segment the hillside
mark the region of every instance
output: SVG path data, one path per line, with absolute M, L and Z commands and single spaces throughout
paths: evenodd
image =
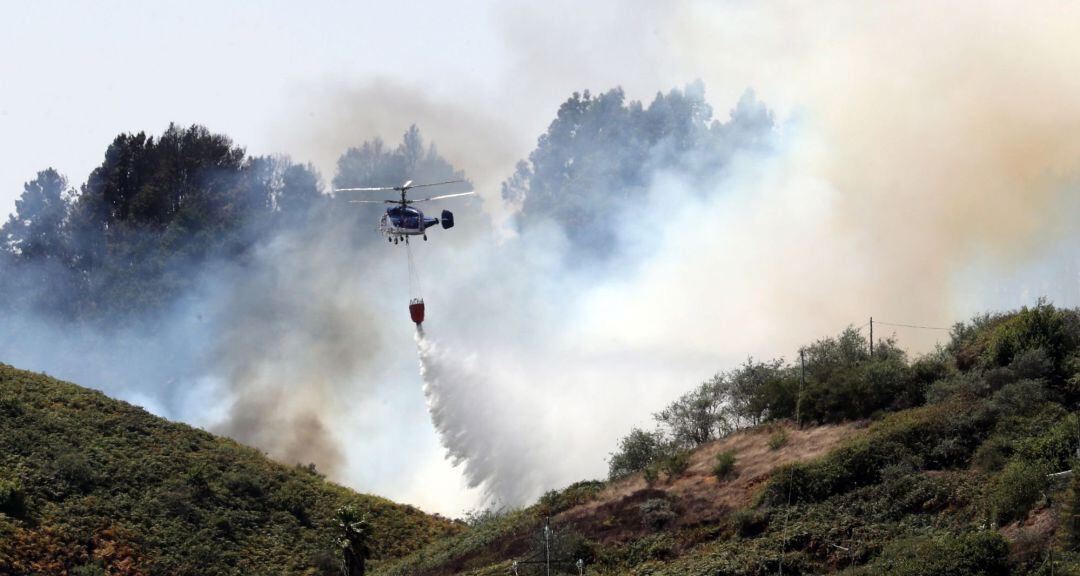
M 372 566 L 412 552 L 425 544 L 460 530 L 459 525 L 377 497 L 359 494 L 326 481 L 313 468 L 278 464 L 258 451 L 182 424 L 172 423 L 88 389 L 0 364 L 0 574 L 136 575 L 141 574 L 211 575 L 224 574 L 339 574 L 334 511 L 349 503 L 366 512 L 372 534 Z
M 1080 426 L 1075 409 L 1080 393 L 1080 312 L 1041 304 L 1036 308 L 979 317 L 955 328 L 949 345 L 911 362 L 887 340 L 879 341 L 872 355 L 851 329 L 838 339 L 824 339 L 804 349 L 813 362 L 802 398 L 801 413 L 817 415 L 800 429 L 784 418 L 785 392 L 793 373 L 780 362 L 745 365 L 762 379 L 745 406 L 765 406 L 763 422 L 679 452 L 662 446 L 656 458 L 638 461 L 637 471 L 623 474 L 627 443 L 611 459 L 621 472 L 611 480 L 583 482 L 547 494 L 530 508 L 480 517 L 469 530 L 379 567 L 378 575 L 506 574 L 514 561 L 538 554 L 546 517 L 554 530 L 553 557 L 584 561 L 586 575 L 667 575 L 868 574 L 929 575 L 1080 574 L 1080 475 L 1058 474 L 1073 467 L 1080 442 Z M 693 421 L 689 408 L 705 406 L 701 396 L 687 395 L 681 422 Z M 678 448 L 681 428 L 660 434 Z M 518 574 L 542 574 L 535 565 L 520 564 Z M 561 564 L 556 573 L 578 573 L 573 564 Z M 741 382 L 738 371 L 717 380 Z M 882 388 L 900 391 L 880 402 Z M 837 413 L 849 416 L 835 424 Z
M 890 339 L 876 341 L 873 351 L 854 328 L 804 347 L 806 372 L 781 360 L 747 363 L 702 384 L 656 415 L 657 431 L 634 430 L 610 457 L 611 479 L 586 481 L 546 494 L 529 508 L 476 515 L 466 528 L 375 497 L 359 495 L 324 481 L 313 468 L 276 465 L 254 450 L 186 426 L 170 423 L 92 391 L 0 364 L 0 574 L 336 574 L 334 510 L 349 502 L 367 510 L 373 535 L 371 573 L 382 576 L 505 575 L 516 560 L 537 557 L 546 521 L 552 527 L 551 556 L 561 560 L 553 573 L 576 573 L 579 558 L 589 575 L 667 575 L 868 574 L 931 575 L 1080 574 L 1080 474 L 1061 474 L 1075 467 L 1080 441 L 1080 312 L 1040 303 L 1036 308 L 980 317 L 955 327 L 948 345 L 911 361 Z M 518 574 L 539 574 L 536 564 L 520 564 Z

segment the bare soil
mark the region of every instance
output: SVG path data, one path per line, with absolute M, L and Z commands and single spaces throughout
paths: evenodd
M 554 520 L 571 526 L 602 542 L 624 541 L 639 537 L 648 531 L 641 521 L 639 506 L 644 501 L 653 498 L 667 498 L 679 513 L 674 526 L 686 527 L 715 522 L 735 510 L 752 504 L 755 495 L 776 468 L 787 463 L 809 460 L 823 455 L 843 441 L 860 432 L 858 422 L 796 430 L 792 425 L 779 424 L 741 431 L 703 446 L 691 453 L 689 466 L 684 474 L 669 479 L 662 473 L 655 485 L 649 486 L 639 473 L 613 483 L 600 492 L 595 500 L 560 513 Z M 736 457 L 733 475 L 720 481 L 713 474 L 717 454 L 732 449 Z M 782 429 L 787 433 L 787 443 L 775 450 L 769 447 L 770 438 Z

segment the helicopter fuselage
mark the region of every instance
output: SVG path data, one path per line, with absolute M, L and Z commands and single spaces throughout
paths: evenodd
M 407 206 L 396 205 L 386 209 L 379 222 L 379 230 L 384 236 L 391 237 L 425 235 L 426 229 L 440 224 L 439 218 L 426 218 L 421 210 Z

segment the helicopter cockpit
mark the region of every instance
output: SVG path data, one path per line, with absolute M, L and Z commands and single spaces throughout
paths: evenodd
M 420 212 L 411 208 L 396 206 L 387 209 L 387 214 L 394 227 L 408 229 L 422 229 Z

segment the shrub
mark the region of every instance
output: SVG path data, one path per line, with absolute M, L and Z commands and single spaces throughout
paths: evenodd
M 1054 369 L 1054 363 L 1043 348 L 1033 348 L 1018 353 L 1013 359 L 1009 367 L 1019 378 L 1028 379 L 1040 379 L 1052 377 Z
M 933 382 L 926 391 L 926 401 L 933 404 L 942 403 L 956 398 L 969 400 L 988 396 L 993 391 L 983 371 L 972 371 L 957 374 L 947 378 Z
M 819 460 L 783 466 L 773 473 L 763 494 L 766 502 L 777 504 L 786 502 L 789 496 L 799 501 L 820 501 L 830 496 L 879 482 L 884 468 L 890 464 L 909 461 L 916 469 L 926 466 L 949 467 L 966 461 L 994 422 L 991 413 L 972 408 L 970 404 L 952 402 L 919 408 L 891 415 L 882 421 L 874 423 L 866 433 L 846 443 Z M 934 461 L 934 448 L 947 438 L 958 439 L 938 454 L 948 453 L 949 461 Z
M 26 512 L 25 493 L 18 481 L 0 479 L 0 513 L 16 518 L 20 518 L 24 516 Z
M 539 499 L 540 512 L 541 516 L 551 516 L 568 509 L 588 502 L 594 499 L 604 485 L 602 481 L 581 481 L 573 484 L 561 491 L 553 490 L 547 492 Z
M 83 454 L 75 452 L 67 452 L 62 454 L 54 461 L 53 466 L 56 477 L 60 480 L 71 490 L 78 492 L 88 492 L 93 488 L 97 480 L 97 475 L 87 459 Z
M 658 481 L 659 477 L 659 472 L 658 468 L 655 464 L 651 464 L 645 468 L 642 472 L 643 478 L 648 486 L 652 486 Z
M 626 552 L 626 558 L 631 565 L 635 565 L 650 561 L 669 559 L 673 557 L 676 546 L 674 539 L 669 534 L 655 534 L 638 539 L 630 543 Z
M 106 576 L 108 573 L 99 563 L 95 562 L 94 563 L 86 564 L 74 567 L 70 572 L 70 576 Z
M 314 503 L 314 494 L 302 482 L 291 479 L 284 483 L 272 494 L 271 499 L 273 506 L 291 514 L 304 526 L 309 526 L 311 520 L 309 512 Z
M 782 427 L 770 436 L 768 443 L 769 448 L 774 451 L 779 449 L 786 445 L 789 439 L 787 430 Z
M 1008 557 L 1009 549 L 1006 540 L 997 532 L 983 531 L 956 536 L 942 535 L 935 537 L 920 537 L 898 540 L 888 545 L 871 568 L 870 573 L 879 574 L 885 573 L 895 576 L 920 576 L 924 575 L 947 576 L 1005 576 L 1011 573 Z
M 768 514 L 758 509 L 744 509 L 736 511 L 730 518 L 730 521 L 735 533 L 744 538 L 751 538 L 762 534 L 768 526 L 769 520 Z
M 726 450 L 716 455 L 716 462 L 713 469 L 713 474 L 718 480 L 722 481 L 727 479 L 733 475 L 736 461 L 736 456 L 734 450 Z
M 972 459 L 972 464 L 979 469 L 985 472 L 996 472 L 1001 470 L 1005 465 L 1013 452 L 1011 444 L 1006 440 L 999 436 L 993 436 L 985 441 L 976 451 Z
M 609 460 L 609 479 L 620 478 L 639 471 L 645 470 L 647 466 L 661 458 L 665 449 L 665 444 L 661 435 L 657 432 L 649 432 L 635 427 L 628 435 L 620 439 L 617 451 L 611 454 Z
M 266 490 L 262 483 L 262 478 L 250 472 L 241 470 L 227 473 L 223 478 L 223 483 L 230 494 L 234 496 L 248 498 L 260 498 L 265 494 Z
M 1001 387 L 991 398 L 991 406 L 1003 415 L 1028 415 L 1046 400 L 1046 390 L 1043 381 L 1026 379 L 1007 384 Z
M 928 460 L 933 463 L 938 467 L 944 468 L 957 466 L 962 464 L 971 453 L 969 448 L 964 440 L 958 437 L 947 437 L 938 442 L 930 451 Z
M 1064 548 L 1074 550 L 1080 547 L 1080 472 L 1076 472 L 1080 467 L 1080 461 L 1075 461 L 1072 468 L 1074 472 L 1071 476 L 1068 490 L 1065 496 L 1061 514 L 1061 540 Z
M 653 498 L 644 501 L 639 507 L 643 525 L 650 529 L 657 530 L 662 529 L 678 517 L 671 504 L 668 500 L 661 498 Z
M 1076 417 L 1066 417 L 1061 419 L 1047 430 L 1038 436 L 1025 438 L 1018 442 L 1016 446 L 1017 451 L 1025 460 L 1042 462 L 1054 472 L 1067 469 L 1075 453 L 1076 447 L 1077 422 Z
M 1000 366 L 1009 366 L 1015 359 L 1029 364 L 1031 359 L 1025 359 L 1022 353 L 1039 349 L 1049 362 L 1053 371 L 1060 369 L 1067 353 L 1076 346 L 1077 341 L 1075 313 L 1059 309 L 1041 299 L 1034 308 L 1024 308 L 995 325 L 988 335 L 985 356 L 987 362 Z
M 665 459 L 664 464 L 664 469 L 670 480 L 679 476 L 685 473 L 689 466 L 690 460 L 690 455 L 688 451 L 676 451 Z
M 503 507 L 489 507 L 485 508 L 477 508 L 465 513 L 464 523 L 471 528 L 476 528 L 492 524 L 507 515 L 507 510 Z
M 1042 464 L 1037 464 L 1016 458 L 1005 467 L 995 480 L 990 493 L 994 519 L 999 526 L 1024 517 L 1040 497 L 1047 484 L 1047 468 Z

